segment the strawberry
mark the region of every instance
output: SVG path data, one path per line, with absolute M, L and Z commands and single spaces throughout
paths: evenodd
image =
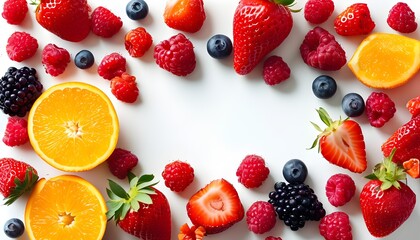
M 406 107 L 413 117 L 417 116 L 420 112 L 420 96 L 418 96 L 416 97 L 411 99 L 406 103 Z
M 236 223 L 242 220 L 244 216 L 244 209 L 238 194 L 233 185 L 224 179 L 218 179 L 212 181 L 193 195 L 189 200 L 186 207 L 188 216 L 193 224 L 197 226 L 201 226 L 205 228 L 206 234 L 215 234 L 224 231 Z
M 153 181 L 154 175 L 145 175 L 138 177 L 129 172 L 128 176 L 130 189 L 127 193 L 123 188 L 113 181 L 109 179 L 109 189 L 106 189 L 108 197 L 110 198 L 107 202 L 108 211 L 107 216 L 108 219 L 114 219 L 120 228 L 126 232 L 141 239 L 162 240 L 171 240 L 171 216 L 170 207 L 167 199 L 164 194 L 157 189 L 153 187 L 157 182 Z
M 360 205 L 365 223 L 369 232 L 375 237 L 379 238 L 384 237 L 390 234 L 400 227 L 410 216 L 416 204 L 416 195 L 405 183 L 401 182 L 407 178 L 403 168 L 400 167 L 392 161 L 393 154 L 395 153 L 395 148 L 389 157 L 384 158 L 383 163 L 378 164 L 375 168 L 373 173 L 366 177 L 372 180 L 365 184 L 360 194 Z
M 413 178 L 420 178 L 420 160 L 416 158 L 412 158 L 408 160 L 403 162 L 403 167 L 408 175 L 409 175 Z
M 33 5 L 38 5 L 36 9 L 36 19 L 39 24 L 46 29 L 61 38 L 68 41 L 75 42 L 79 42 L 86 38 L 91 30 L 90 9 L 87 0 L 62 0 L 58 1 L 46 0 L 31 0 Z
M 0 158 L 0 191 L 6 200 L 4 204 L 9 205 L 11 204 L 24 193 L 30 190 L 34 186 L 38 179 L 37 171 L 33 167 L 28 164 L 24 162 L 19 161 L 12 158 Z
M 171 28 L 178 30 L 187 32 L 194 33 L 200 30 L 206 18 L 203 0 L 167 0 L 167 1 L 164 13 L 164 20 L 167 25 Z
M 362 173 L 367 167 L 365 144 L 363 134 L 360 125 L 355 121 L 347 118 L 343 120 L 340 118 L 339 120 L 333 121 L 324 108 L 319 108 L 317 111 L 321 120 L 328 126 L 323 130 L 316 124 L 311 122 L 316 129 L 321 132 L 314 141 L 311 150 L 319 143 L 319 150 L 325 159 L 331 163 L 349 170 L 356 173 Z
M 280 45 L 284 41 L 291 31 L 293 24 L 291 10 L 288 8 L 294 4 L 294 0 L 241 0 L 235 11 L 233 22 L 234 61 L 234 68 L 237 73 L 241 75 L 245 75 L 251 72 L 261 61 L 266 55 Z
M 347 36 L 362 35 L 369 34 L 375 28 L 375 24 L 371 18 L 369 9 L 367 4 L 363 3 L 356 3 L 351 5 L 347 8 L 341 13 L 337 16 L 334 22 L 334 27 L 338 35 Z

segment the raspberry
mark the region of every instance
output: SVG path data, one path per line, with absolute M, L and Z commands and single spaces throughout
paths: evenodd
M 136 101 L 138 97 L 139 93 L 139 90 L 137 86 L 136 79 L 135 77 L 128 74 L 128 73 L 123 73 L 121 76 L 117 76 L 112 79 L 110 85 L 112 94 L 118 99 L 121 101 L 128 103 L 132 103 Z
M 28 59 L 33 56 L 36 52 L 38 48 L 38 43 L 36 39 L 29 34 L 25 32 L 14 32 L 8 39 L 7 45 L 6 46 L 6 50 L 8 55 L 11 60 L 19 62 Z
M 300 47 L 300 51 L 303 61 L 310 66 L 321 70 L 332 71 L 338 70 L 345 65 L 346 61 L 346 57 L 344 49 L 341 46 L 335 39 L 335 37 L 326 30 L 320 27 L 315 27 L 314 29 L 309 31 L 306 35 Z
M 6 126 L 5 133 L 3 139 L 2 139 L 5 144 L 12 147 L 22 145 L 29 141 L 29 138 L 27 130 L 27 122 L 25 119 L 18 117 L 8 117 L 8 122 Z
M 156 45 L 154 49 L 154 57 L 158 65 L 162 68 L 178 76 L 185 76 L 193 72 L 195 68 L 196 64 L 195 54 L 193 50 L 193 45 L 191 41 L 182 33 L 178 33 L 177 35 L 173 36 L 167 40 L 165 40 Z
M 249 230 L 257 234 L 261 234 L 271 230 L 274 226 L 276 222 L 277 216 L 275 211 L 273 205 L 265 201 L 255 201 L 246 212 L 246 220 Z
M 27 14 L 28 10 L 28 6 L 26 0 L 6 0 L 4 3 L 3 8 L 2 17 L 10 24 L 18 25 L 23 21 Z
M 283 240 L 279 237 L 269 236 L 264 239 L 266 240 Z
M 413 98 L 408 101 L 406 105 L 406 107 L 412 116 L 412 117 L 416 117 L 420 112 L 420 96 Z
M 133 168 L 138 164 L 138 157 L 129 151 L 121 148 L 116 148 L 113 152 L 108 158 L 107 160 L 108 166 L 112 174 L 120 179 L 124 179 Z
M 410 33 L 414 32 L 417 28 L 417 26 L 415 14 L 412 10 L 407 4 L 402 2 L 398 2 L 390 9 L 389 14 L 387 20 L 388 25 L 393 29 L 399 32 L 404 33 Z
M 308 0 L 305 5 L 304 8 L 304 17 L 309 23 L 316 24 L 320 24 L 326 21 L 332 14 L 334 10 L 334 2 L 331 0 Z
M 270 171 L 266 166 L 263 158 L 259 156 L 255 155 L 248 155 L 243 159 L 238 168 L 236 172 L 236 176 L 238 176 L 238 181 L 243 184 L 247 188 L 255 188 L 261 186 L 268 176 Z
M 147 32 L 145 28 L 141 27 L 138 27 L 128 32 L 125 36 L 125 48 L 132 57 L 140 57 L 142 56 L 148 51 L 152 44 L 153 40 L 152 41 L 152 36 Z
M 290 69 L 286 62 L 280 57 L 278 56 L 272 56 L 268 58 L 264 61 L 263 68 L 263 78 L 267 85 L 274 85 L 282 82 L 286 80 L 290 77 Z
M 97 70 L 99 75 L 104 78 L 110 80 L 115 77 L 117 76 L 121 76 L 125 71 L 126 73 L 126 60 L 123 56 L 118 53 L 115 52 L 105 56 L 100 63 Z
M 346 203 L 350 201 L 353 196 L 354 196 L 356 188 L 355 184 L 353 180 L 349 175 L 345 174 L 338 173 L 331 176 L 328 180 L 325 187 L 328 200 L 331 204 L 332 205 L 336 207 L 345 205 Z
M 340 212 L 334 212 L 325 216 L 320 222 L 319 227 L 320 234 L 327 240 L 352 240 L 352 229 L 350 223 L 349 216 L 344 212 L 338 211 Z
M 368 117 L 371 126 L 377 127 L 381 127 L 393 117 L 396 111 L 395 104 L 389 97 L 389 96 L 382 92 L 372 92 L 366 101 L 366 113 Z
M 95 9 L 94 10 L 91 15 L 92 27 L 92 31 L 95 35 L 106 38 L 109 38 L 118 33 L 121 28 L 123 24 L 123 23 L 120 18 L 113 13 L 108 9 L 100 6 Z
M 165 186 L 166 186 L 171 190 L 176 192 L 180 192 L 182 191 L 192 183 L 194 179 L 194 169 L 187 162 L 179 161 L 181 160 L 176 160 L 166 165 L 163 172 L 162 171 L 162 176 L 165 182 Z
M 45 46 L 42 52 L 42 63 L 44 66 L 47 73 L 53 76 L 57 76 L 63 73 L 65 70 L 67 66 L 70 61 L 70 55 L 68 51 L 66 49 L 62 48 L 50 43 Z

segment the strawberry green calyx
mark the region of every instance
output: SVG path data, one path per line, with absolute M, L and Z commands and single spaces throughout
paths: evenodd
M 394 148 L 389 156 L 384 158 L 383 162 L 378 164 L 374 168 L 373 173 L 372 173 L 365 177 L 372 180 L 379 180 L 382 182 L 381 186 L 381 190 L 386 190 L 392 187 L 392 186 L 398 189 L 401 187 L 399 181 L 406 179 L 406 174 L 405 169 L 393 162 L 392 158 L 396 151 L 396 148 Z
M 14 180 L 15 186 L 13 190 L 11 191 L 9 196 L 4 199 L 5 200 L 4 205 L 10 205 L 14 202 L 22 195 L 26 192 L 30 191 L 35 184 L 38 180 L 39 178 L 36 171 L 31 167 L 26 168 L 25 176 L 22 182 L 17 176 Z
M 291 9 L 291 7 L 293 7 L 296 3 L 296 1 L 294 0 L 270 0 L 276 4 L 282 5 L 288 8 L 292 12 L 299 12 L 303 9 L 302 8 L 298 9 Z
M 128 176 L 129 184 L 130 188 L 128 192 L 115 182 L 109 179 L 109 188 L 106 189 L 107 194 L 110 199 L 106 203 L 108 208 L 108 212 L 106 214 L 108 220 L 114 219 L 117 222 L 125 218 L 126 214 L 131 210 L 136 211 L 140 209 L 140 203 L 148 204 L 152 204 L 151 194 L 156 194 L 155 190 L 152 187 L 158 183 L 157 181 L 153 181 L 154 176 L 150 174 L 138 177 L 131 173 L 129 173 Z

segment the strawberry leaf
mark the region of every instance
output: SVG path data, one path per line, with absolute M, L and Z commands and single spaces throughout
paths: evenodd
M 111 180 L 108 180 L 110 188 L 111 191 L 117 196 L 124 199 L 128 199 L 130 197 L 126 191 L 120 186 L 118 184 Z

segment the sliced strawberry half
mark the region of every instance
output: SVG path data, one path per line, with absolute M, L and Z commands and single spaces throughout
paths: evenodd
M 192 196 L 186 206 L 188 215 L 192 223 L 197 226 L 201 226 L 205 228 L 206 234 L 213 234 L 221 232 L 227 229 L 236 223 L 242 220 L 244 216 L 244 209 L 237 192 L 233 185 L 224 179 L 218 179 L 211 182 Z
M 317 137 L 311 148 L 312 149 L 319 143 L 319 150 L 325 159 L 331 163 L 349 170 L 356 173 L 361 173 L 367 169 L 367 163 L 365 145 L 363 134 L 360 125 L 355 121 L 347 118 L 343 120 L 340 118 L 339 120 L 333 121 L 324 108 L 319 108 L 317 111 L 322 121 L 326 124 L 327 128 L 322 129 L 314 123 L 312 124 L 317 130 L 321 132 Z

